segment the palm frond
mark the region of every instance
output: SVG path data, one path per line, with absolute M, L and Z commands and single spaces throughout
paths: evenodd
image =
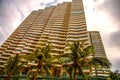
M 79 67 L 78 70 L 78 74 L 83 76 L 81 77 L 84 77 L 84 75 L 82 67 Z
M 93 57 L 90 63 L 97 66 L 105 66 L 110 67 L 111 65 L 111 64 L 106 58 L 100 57 Z

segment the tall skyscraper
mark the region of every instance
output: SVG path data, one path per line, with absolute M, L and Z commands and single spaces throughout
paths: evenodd
M 92 32 L 88 32 L 90 33 L 88 34 L 86 24 L 85 15 L 82 0 L 73 0 L 72 2 L 68 2 L 60 3 L 56 6 L 53 6 L 47 7 L 44 9 L 40 9 L 37 11 L 33 11 L 19 26 L 3 44 L 0 48 L 0 67 L 4 67 L 4 65 L 11 55 L 18 54 L 28 54 L 28 55 L 40 44 L 44 44 L 51 43 L 51 44 L 53 47 L 51 53 L 55 54 L 55 55 L 63 53 L 69 53 L 69 51 L 66 51 L 66 43 L 72 43 L 73 41 L 82 40 L 86 40 L 85 45 L 94 44 L 94 40 L 92 37 L 94 37 Z M 95 44 L 95 48 L 98 56 L 100 55 L 101 57 L 101 53 L 103 50 L 103 54 L 102 57 L 104 54 L 104 50 L 103 46 L 101 47 L 102 51 L 101 52 L 97 49 L 100 47 Z M 89 38 L 89 34 L 90 34 L 91 37 Z M 101 41 L 100 37 L 98 40 L 100 39 Z M 102 43 L 103 42 L 99 43 L 102 44 Z

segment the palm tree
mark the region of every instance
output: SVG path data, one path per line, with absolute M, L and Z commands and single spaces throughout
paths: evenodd
M 99 57 L 92 57 L 89 55 L 94 54 L 95 54 L 94 49 L 92 45 L 86 46 L 84 45 L 85 41 L 76 41 L 71 45 L 70 46 L 71 53 L 68 58 L 70 58 L 68 67 L 70 68 L 67 69 L 70 74 L 71 80 L 72 78 L 72 73 L 74 73 L 74 80 L 76 80 L 77 70 L 79 74 L 82 75 L 83 78 L 85 78 L 85 76 L 82 68 L 84 67 L 88 67 L 86 66 L 90 67 L 90 70 L 93 65 L 94 67 L 99 65 L 100 67 L 100 65 L 103 66 L 109 66 L 110 64 L 110 63 L 107 59 Z
M 84 77 L 85 77 L 82 69 L 83 66 L 86 66 L 86 60 L 88 57 L 89 55 L 90 57 L 91 51 L 91 46 L 86 46 L 84 45 L 85 41 L 77 41 L 75 42 L 74 42 L 72 46 L 70 48 L 71 52 L 72 52 L 70 57 L 73 62 L 73 63 L 70 68 L 71 70 L 74 69 L 74 80 L 76 80 L 76 76 L 77 72 L 76 74 L 77 68 L 79 73 L 80 74 Z M 71 68 L 72 67 L 74 68 Z
M 20 71 L 22 68 L 22 63 L 20 63 L 20 58 L 22 57 L 18 54 L 14 55 L 16 56 L 10 58 L 7 63 L 3 71 L 6 75 L 7 74 L 6 80 L 10 80 L 10 76 L 12 75 L 16 76 L 16 74 L 18 78 Z
M 30 55 L 28 55 L 29 57 L 28 56 L 29 60 L 33 60 L 38 62 L 36 74 L 34 76 L 34 80 L 36 80 L 38 75 L 39 70 L 44 69 L 47 73 L 48 74 L 53 74 L 50 72 L 50 68 L 49 68 L 51 64 L 50 65 L 50 61 L 53 60 L 50 58 L 54 57 L 50 54 L 51 46 L 52 45 L 48 44 L 47 45 L 43 47 L 43 46 L 40 45 L 40 46 L 36 48 L 34 52 Z
M 119 70 L 114 71 L 116 72 L 110 72 L 110 75 L 109 75 L 111 79 L 112 80 L 120 80 L 119 71 Z
M 100 57 L 92 57 L 90 63 L 89 61 L 89 65 L 94 67 L 95 69 L 96 78 L 98 76 L 97 73 L 98 75 L 97 68 L 105 67 L 110 68 L 111 64 L 108 59 L 107 61 L 107 58 L 101 57 Z
M 91 46 L 84 46 L 84 42 L 86 41 L 76 41 L 71 45 L 70 46 L 71 54 L 69 54 L 69 58 L 70 58 L 68 66 L 70 68 L 67 69 L 70 74 L 71 80 L 72 78 L 72 73 L 74 73 L 74 80 L 76 80 L 77 70 L 79 73 L 80 74 L 84 77 L 84 74 L 82 68 L 85 64 L 84 65 L 85 60 L 89 55 L 90 54 L 90 50 Z
M 101 57 L 95 56 L 96 54 L 93 46 L 92 44 L 91 51 L 92 55 L 90 61 L 89 60 L 88 64 L 90 67 L 94 67 L 95 69 L 96 78 L 98 75 L 97 68 L 105 67 L 110 68 L 111 64 L 109 60 L 105 57 Z M 92 71 L 92 70 L 91 69 L 91 71 Z

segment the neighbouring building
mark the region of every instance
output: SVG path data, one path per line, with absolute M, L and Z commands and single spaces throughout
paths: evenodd
M 102 57 L 106 58 L 106 55 L 103 44 L 100 34 L 98 31 L 89 31 L 88 34 L 89 34 L 89 38 L 90 44 L 92 44 L 94 47 L 95 54 L 93 55 L 96 57 Z M 91 68 L 93 69 L 92 72 L 93 70 L 92 75 L 96 75 L 95 70 L 97 70 L 98 77 L 99 76 L 108 76 L 109 74 L 110 68 L 108 67 L 102 67 L 102 69 L 100 68 Z

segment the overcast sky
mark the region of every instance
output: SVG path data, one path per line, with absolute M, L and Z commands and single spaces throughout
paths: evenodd
M 111 69 L 114 70 L 120 69 L 120 33 L 120 0 L 83 0 L 85 11 L 87 24 L 88 30 L 91 30 L 100 31 L 101 35 L 104 45 L 106 51 L 106 55 L 113 65 Z M 46 6 L 55 5 L 58 3 L 62 3 L 64 1 L 73 1 L 71 0 L 0 0 L 0 46 L 7 38 L 18 26 L 30 13 L 31 11 L 40 9 L 46 7 Z

